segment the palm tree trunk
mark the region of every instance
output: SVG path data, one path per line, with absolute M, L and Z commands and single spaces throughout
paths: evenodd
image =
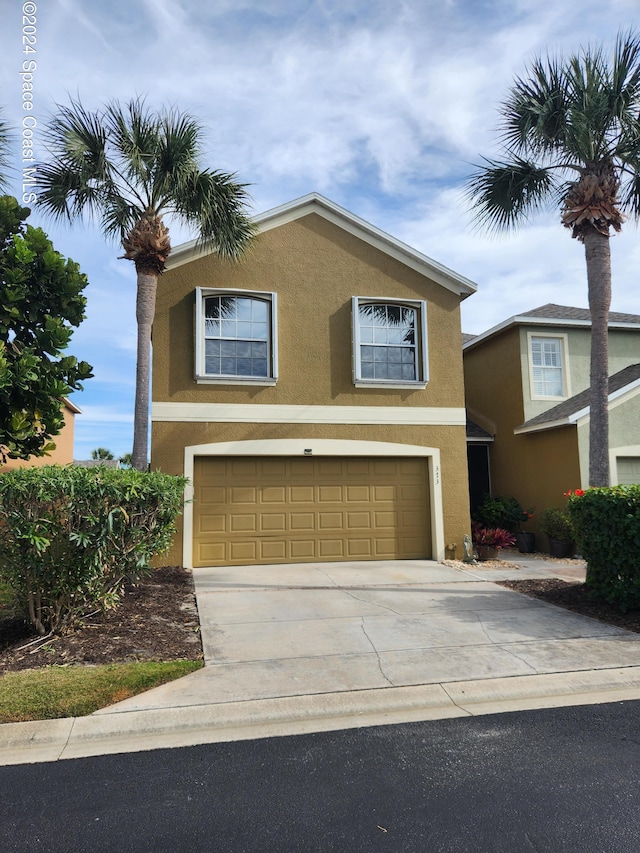
M 137 271 L 136 317 L 137 321 L 137 353 L 134 422 L 134 439 L 131 465 L 138 470 L 147 470 L 148 464 L 149 403 L 151 368 L 151 333 L 155 310 L 157 283 L 157 275 L 153 273 Z
M 603 234 L 590 226 L 583 233 L 587 269 L 589 306 L 591 314 L 590 406 L 589 459 L 589 486 L 609 486 L 608 399 L 608 326 L 611 297 L 611 268 L 609 236 Z

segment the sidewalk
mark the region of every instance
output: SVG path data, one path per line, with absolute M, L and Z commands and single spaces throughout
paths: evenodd
M 540 560 L 526 555 L 507 554 L 517 567 L 486 568 L 481 564 L 465 566 L 422 561 L 359 562 L 206 569 L 194 570 L 206 665 L 202 670 L 82 718 L 2 725 L 0 729 L 0 764 L 29 763 L 87 756 L 401 722 L 640 698 L 640 636 L 540 602 L 494 584 L 508 578 L 554 577 L 582 580 L 585 566 Z

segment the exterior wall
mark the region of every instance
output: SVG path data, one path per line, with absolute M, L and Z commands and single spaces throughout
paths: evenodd
M 315 439 L 386 442 L 439 448 L 440 454 L 440 470 L 437 474 L 442 488 L 442 504 L 444 520 L 444 539 L 446 544 L 456 543 L 458 556 L 462 554 L 462 536 L 469 533 L 469 504 L 466 453 L 465 427 L 434 427 L 383 425 L 296 424 L 263 424 L 257 425 L 232 423 L 186 424 L 155 422 L 152 427 L 152 469 L 159 468 L 171 474 L 184 474 L 184 448 L 207 443 L 246 441 L 258 439 L 305 439 L 311 442 Z M 182 558 L 183 517 L 178 520 L 178 531 L 167 559 L 172 563 L 182 563 Z
M 620 398 L 610 405 L 609 417 L 610 481 L 613 486 L 617 482 L 616 456 L 640 456 L 640 432 L 638 428 L 640 421 L 640 395 L 637 391 Z M 578 424 L 578 439 L 579 443 L 581 488 L 587 488 L 589 484 L 589 419 L 585 418 Z
M 517 479 L 518 471 L 514 472 L 513 457 L 517 457 L 518 437 L 513 435 L 513 429 L 523 421 L 522 389 L 520 367 L 520 345 L 518 329 L 509 329 L 483 344 L 466 352 L 464 358 L 464 376 L 469 417 L 495 436 L 489 450 L 492 490 L 494 494 L 514 494 L 506 490 L 512 479 L 512 473 Z
M 523 421 L 531 419 L 556 405 L 561 400 L 533 400 L 531 393 L 528 344 L 528 333 L 547 333 L 567 336 L 569 360 L 569 397 L 588 389 L 590 385 L 590 356 L 591 336 L 589 328 L 539 326 L 520 326 L 520 348 L 522 363 L 522 381 L 524 408 Z M 609 374 L 612 375 L 626 367 L 640 362 L 640 336 L 638 332 L 613 329 L 609 334 Z
M 159 281 L 154 332 L 153 401 L 317 405 L 464 406 L 459 297 L 323 219 L 313 214 L 261 234 L 249 255 L 237 265 L 208 256 L 167 271 Z M 208 385 L 195 383 L 194 322 L 195 290 L 196 286 L 240 288 L 278 293 L 279 380 L 276 386 Z M 426 300 L 430 381 L 424 390 L 406 388 L 401 390 L 354 388 L 352 376 L 352 340 L 351 296 L 391 297 Z
M 439 448 L 445 542 L 455 543 L 462 554 L 462 536 L 469 531 L 469 508 L 464 417 L 464 400 L 459 296 L 364 242 L 315 213 L 261 233 L 247 257 L 236 265 L 208 255 L 169 270 L 160 278 L 153 335 L 153 404 L 174 404 L 178 413 L 180 404 L 238 404 L 255 407 L 256 421 L 260 421 L 260 406 L 320 406 L 333 408 L 332 422 L 341 420 L 340 407 L 402 407 L 404 412 L 415 408 L 418 421 L 425 410 L 455 409 L 461 413 L 455 425 L 430 425 L 423 423 L 305 423 L 305 418 L 282 410 L 292 422 L 217 422 L 214 411 L 209 422 L 172 422 L 153 416 L 151 466 L 174 474 L 184 473 L 184 448 L 211 443 L 274 439 L 323 439 L 384 442 Z M 278 294 L 278 381 L 276 385 L 209 384 L 195 382 L 195 288 L 199 286 L 273 292 Z M 426 300 L 429 381 L 426 388 L 355 388 L 353 379 L 351 298 L 355 296 Z M 169 559 L 178 563 L 182 560 L 182 530 L 176 538 Z M 396 413 L 389 411 L 388 420 L 393 421 Z
M 563 493 L 579 482 L 579 461 L 575 428 L 571 427 L 515 436 L 513 430 L 525 421 L 523 393 L 523 335 L 518 327 L 509 329 L 464 353 L 464 372 L 469 416 L 480 423 L 496 436 L 489 448 L 492 494 L 516 497 L 525 508 L 533 507 L 536 511 L 533 522 L 527 528 L 538 533 L 536 520 L 540 511 L 549 506 L 564 506 Z M 524 343 L 526 355 L 526 333 Z
M 5 465 L 0 466 L 0 471 L 29 467 L 40 467 L 55 464 L 69 464 L 73 462 L 74 437 L 75 413 L 64 405 L 63 410 L 65 423 L 60 433 L 52 439 L 57 447 L 48 455 L 39 457 L 31 457 L 26 460 L 9 459 Z

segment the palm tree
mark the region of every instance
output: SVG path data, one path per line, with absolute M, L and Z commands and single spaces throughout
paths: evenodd
M 253 237 L 254 228 L 245 211 L 246 185 L 237 182 L 234 174 L 200 168 L 202 128 L 195 119 L 174 109 L 152 112 L 140 98 L 122 106 L 115 101 L 92 113 L 75 100 L 68 106 L 61 106 L 46 130 L 50 161 L 38 167 L 38 204 L 54 218 L 72 221 L 85 215 L 99 219 L 104 235 L 121 240 L 125 258 L 134 262 L 137 275 L 136 315 L 138 327 L 134 435 L 132 466 L 143 471 L 147 466 L 151 332 L 155 311 L 157 282 L 171 250 L 168 229 L 163 221 L 163 214 L 194 228 L 201 244 L 226 258 L 237 259 Z
M 101 460 L 99 461 L 113 460 L 114 456 L 112 452 L 106 448 L 99 447 L 91 451 L 91 456 L 92 460 Z
M 8 124 L 4 120 L 0 119 L 0 191 L 5 192 L 8 188 L 7 174 L 9 170 L 10 152 L 9 148 L 12 135 Z
M 502 108 L 501 132 L 503 159 L 485 161 L 469 179 L 467 190 L 479 224 L 507 231 L 550 202 L 561 207 L 561 222 L 585 247 L 591 327 L 589 481 L 592 486 L 606 486 L 609 482 L 608 445 L 608 321 L 611 298 L 611 269 L 609 237 L 612 229 L 619 232 L 626 214 L 636 219 L 640 213 L 640 39 L 631 32 L 618 36 L 610 63 L 601 48 L 585 49 L 565 60 L 550 57 L 535 60 L 523 78 L 517 78 Z

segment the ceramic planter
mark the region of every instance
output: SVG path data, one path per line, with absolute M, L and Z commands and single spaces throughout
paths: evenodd
M 520 553 L 532 553 L 535 549 L 535 534 L 528 532 L 520 532 L 515 534 L 516 545 Z
M 556 539 L 549 537 L 549 553 L 551 557 L 561 558 L 564 557 L 571 556 L 574 548 L 574 544 L 572 540 L 568 539 Z
M 477 556 L 478 560 L 483 561 L 494 560 L 498 559 L 499 549 L 493 546 L 489 546 L 477 545 L 476 548 Z

